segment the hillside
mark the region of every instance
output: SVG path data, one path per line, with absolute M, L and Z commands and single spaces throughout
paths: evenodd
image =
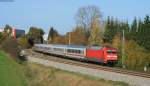
M 25 80 L 23 72 L 21 70 L 20 66 L 16 63 L 10 58 L 9 57 L 7 54 L 1 51 L 0 52 L 0 86 L 26 86 L 26 80 Z

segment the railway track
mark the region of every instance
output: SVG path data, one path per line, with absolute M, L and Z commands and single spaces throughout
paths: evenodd
M 86 62 L 77 61 L 73 60 L 67 59 L 62 58 L 48 55 L 49 54 L 38 53 L 31 50 L 27 50 L 26 53 L 26 54 L 37 58 L 41 58 L 47 60 L 53 61 L 66 64 L 79 66 L 89 68 L 100 70 L 112 72 L 123 74 L 137 76 L 146 78 L 150 78 L 150 73 L 140 72 L 133 71 L 129 70 L 122 69 L 120 68 L 108 67 L 95 64 L 90 64 Z

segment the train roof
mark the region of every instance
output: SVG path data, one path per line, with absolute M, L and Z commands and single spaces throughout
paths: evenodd
M 90 46 L 87 48 L 97 50 L 104 48 L 101 46 Z
M 49 46 L 55 47 L 64 48 L 64 47 L 69 49 L 73 48 L 71 49 L 78 49 L 76 48 L 81 49 L 86 49 L 84 48 L 90 49 L 99 50 L 105 47 L 106 48 L 112 48 L 114 47 L 106 46 L 90 46 L 76 45 L 67 45 L 53 44 L 35 44 L 35 46 L 38 45 L 38 46 L 47 47 L 51 47 Z
M 72 48 L 86 48 L 86 46 L 74 45 L 63 45 L 51 44 L 35 44 L 36 47 L 36 45 L 46 47 L 50 46 L 59 47 Z
M 67 47 L 76 48 L 88 48 L 86 46 L 78 45 L 67 45 Z

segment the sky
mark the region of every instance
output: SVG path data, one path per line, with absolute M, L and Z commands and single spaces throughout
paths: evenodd
M 79 8 L 81 7 L 90 6 L 94 6 L 92 5 L 99 7 L 100 10 L 102 14 L 102 19 L 105 20 L 106 20 L 107 16 L 114 16 L 112 17 L 117 18 L 120 20 L 124 21 L 128 20 L 130 24 L 131 22 L 135 16 L 139 18 L 144 18 L 146 14 L 147 15 L 150 15 L 150 0 L 13 0 L 13 2 L 5 2 L 5 0 L 4 0 L 0 0 L 0 27 L 2 28 L 7 24 L 11 25 L 13 27 L 19 29 L 24 29 L 27 33 L 30 27 L 31 26 L 35 26 L 43 29 L 46 34 L 48 33 L 50 27 L 54 27 L 60 34 L 65 34 L 65 33 L 70 31 L 74 28 L 76 24 L 75 19 L 75 15 L 76 15 Z M 6 1 L 10 1 L 8 0 L 6 0 Z

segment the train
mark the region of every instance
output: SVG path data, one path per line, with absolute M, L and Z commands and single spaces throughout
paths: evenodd
M 17 29 L 12 29 L 12 36 L 15 40 L 16 39 L 24 35 L 25 35 L 25 30 Z
M 114 47 L 102 46 L 87 46 L 71 45 L 65 45 L 49 44 L 36 44 L 33 46 L 33 50 L 36 51 L 40 52 L 47 53 L 55 55 L 63 56 L 75 59 L 80 59 L 82 60 L 96 62 L 106 64 L 111 64 L 109 63 L 114 64 L 118 62 L 118 60 L 117 49 L 113 48 Z

